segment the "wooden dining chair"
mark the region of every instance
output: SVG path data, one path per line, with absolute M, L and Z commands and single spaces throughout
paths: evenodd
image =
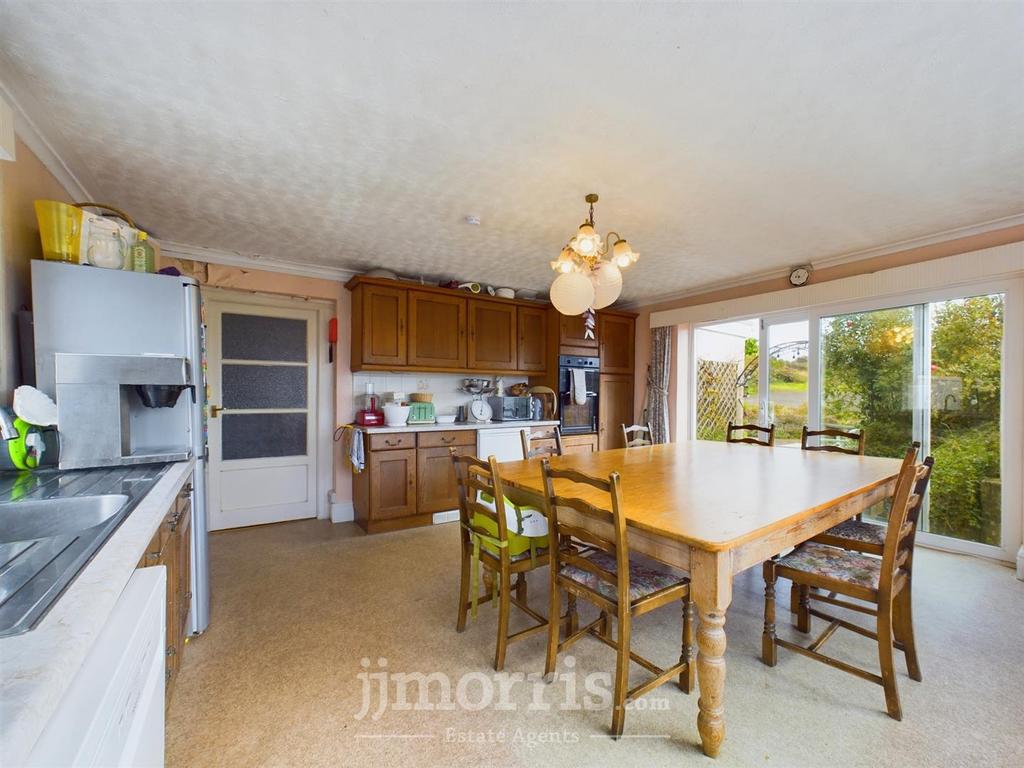
M 576 616 L 571 604 L 580 597 L 594 604 L 601 612 L 597 619 L 579 630 L 572 621 L 563 641 L 559 641 L 559 622 L 550 623 L 545 674 L 550 681 L 555 672 L 558 654 L 587 634 L 617 650 L 611 735 L 617 739 L 623 732 L 626 704 L 678 676 L 678 686 L 688 694 L 695 686 L 696 655 L 694 646 L 695 616 L 688 578 L 657 566 L 641 564 L 630 559 L 627 541 L 625 516 L 621 512 L 620 474 L 613 472 L 606 481 L 571 469 L 555 469 L 543 458 L 542 472 L 545 494 L 545 512 L 548 516 L 552 543 L 550 566 L 550 615 L 557 616 L 561 613 L 561 590 L 567 591 L 571 615 Z M 635 618 L 674 601 L 681 601 L 683 620 L 681 655 L 678 662 L 664 670 L 631 649 L 632 622 Z M 601 508 L 582 499 L 555 493 L 555 480 L 565 480 L 608 495 L 610 510 Z M 627 689 L 630 660 L 652 673 L 653 677 L 632 688 Z M 574 541 L 585 542 L 593 550 L 586 556 L 575 547 Z M 613 639 L 608 616 L 616 617 L 617 637 Z M 564 511 L 575 513 L 572 523 L 563 518 Z
M 527 428 L 521 429 L 521 438 L 523 458 L 528 459 L 545 456 L 563 456 L 563 447 L 560 429 L 557 425 L 547 427 Z
M 853 455 L 864 455 L 865 447 L 865 433 L 863 429 L 855 431 L 847 431 L 831 428 L 819 430 L 809 430 L 805 424 L 802 429 L 801 450 L 831 452 Z M 817 437 L 843 439 L 854 442 L 855 446 L 848 446 L 833 444 L 820 444 L 813 445 L 809 443 L 809 439 Z
M 859 512 L 856 516 L 835 526 L 827 531 L 814 537 L 810 541 L 820 543 L 875 555 L 881 555 L 886 533 L 885 525 L 863 521 L 862 516 Z M 798 617 L 797 626 L 806 626 L 806 619 L 800 619 L 800 588 L 795 582 L 790 589 L 790 612 Z M 921 443 L 914 441 L 905 453 L 900 473 L 916 460 Z M 921 486 L 914 491 L 923 497 L 926 490 L 933 460 L 929 457 L 924 463 L 930 468 Z M 910 514 L 916 525 L 921 503 Z
M 650 422 L 640 425 L 635 424 L 629 426 L 622 424 L 622 430 L 625 448 L 649 446 L 654 444 L 653 431 Z M 637 435 L 631 439 L 631 434 Z
M 453 447 L 450 451 L 458 485 L 461 532 L 461 569 L 458 614 L 456 629 L 459 633 L 465 630 L 468 615 L 476 618 L 478 604 L 498 600 L 498 624 L 494 666 L 496 672 L 503 669 L 508 643 L 528 637 L 545 629 L 548 620 L 527 605 L 526 573 L 548 564 L 548 536 L 526 536 L 509 529 L 509 518 L 515 519 L 521 529 L 539 521 L 524 520 L 527 516 L 542 515 L 540 510 L 514 507 L 505 497 L 496 459 L 492 455 L 487 462 L 471 456 L 459 455 Z M 510 609 L 513 604 L 535 621 L 534 625 L 510 635 L 508 631 Z M 478 580 L 482 565 L 486 590 L 481 595 Z M 516 576 L 514 597 L 512 593 L 512 576 Z
M 855 519 L 851 519 L 834 526 L 827 531 L 812 538 L 814 542 L 879 556 L 883 553 L 887 529 L 887 525 Z M 934 463 L 933 457 L 929 456 L 924 459 L 922 463 L 926 470 L 918 480 L 914 492 L 919 498 L 917 505 L 908 512 L 908 520 L 916 527 L 931 476 Z
M 896 487 L 882 556 L 878 557 L 812 542 L 803 543 L 793 553 L 764 562 L 765 596 L 765 620 L 762 641 L 762 660 L 768 667 L 777 665 L 777 647 L 783 647 L 880 685 L 884 688 L 887 712 L 894 719 L 901 720 L 902 714 L 895 675 L 893 653 L 894 647 L 904 652 L 910 678 L 921 681 L 914 639 L 911 605 L 912 557 L 916 524 L 909 519 L 909 513 L 921 500 L 915 488 L 928 471 L 927 467 L 910 462 L 901 470 Z M 810 631 L 811 616 L 828 620 L 828 627 L 807 647 L 778 638 L 775 631 L 775 584 L 779 575 L 800 585 L 802 631 Z M 824 654 L 818 650 L 841 627 L 876 640 L 878 647 L 880 675 Z M 808 606 L 811 599 L 876 617 L 875 631 Z M 839 599 L 838 594 L 860 602 Z M 812 586 L 830 594 L 814 592 Z
M 768 428 L 755 424 L 734 425 L 730 420 L 727 427 L 726 442 L 733 443 L 743 443 L 754 444 L 769 447 L 774 446 L 775 432 L 775 425 L 771 424 Z M 762 439 L 750 434 L 756 435 L 766 435 Z M 736 437 L 737 434 L 746 436 Z

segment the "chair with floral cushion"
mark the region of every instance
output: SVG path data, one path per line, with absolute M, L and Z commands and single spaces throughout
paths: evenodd
M 549 623 L 545 675 L 550 681 L 555 673 L 558 653 L 589 634 L 617 651 L 613 699 L 612 736 L 617 739 L 623 732 L 626 704 L 678 676 L 678 686 L 688 694 L 695 686 L 694 608 L 690 600 L 689 579 L 660 566 L 642 564 L 629 558 L 625 518 L 621 511 L 620 476 L 613 472 L 606 481 L 571 469 L 553 469 L 547 459 L 542 459 L 542 474 L 545 492 L 545 508 L 552 542 L 550 562 L 550 616 L 559 616 L 562 590 L 567 592 L 570 600 L 580 597 L 594 604 L 602 614 L 594 621 L 580 629 L 570 628 L 560 643 L 559 622 Z M 634 618 L 675 601 L 681 601 L 683 619 L 681 655 L 678 662 L 665 670 L 631 650 L 631 627 Z M 595 488 L 600 496 L 609 495 L 610 511 L 579 498 L 561 495 L 571 483 L 581 487 L 593 499 Z M 652 678 L 627 690 L 630 660 L 654 674 Z M 608 621 L 609 616 L 617 619 L 617 638 L 613 640 Z M 588 554 L 579 550 L 577 542 L 582 542 L 591 548 Z
M 810 539 L 815 542 L 880 556 L 882 552 L 886 531 L 885 526 L 863 520 L 860 513 L 855 517 L 838 524 L 827 531 Z M 796 584 L 791 586 L 790 603 L 791 614 L 800 614 L 799 590 Z M 905 453 L 903 467 L 915 460 L 921 444 L 915 441 L 911 445 L 911 449 Z M 821 446 L 806 446 L 807 438 L 823 433 L 809 432 L 805 425 L 801 449 L 813 451 L 827 449 Z M 915 491 L 923 498 L 926 490 L 931 470 L 924 479 L 922 487 Z M 860 430 L 859 449 L 855 455 L 863 455 L 863 430 Z M 916 523 L 920 508 L 920 503 L 917 509 L 910 511 L 911 519 Z M 833 446 L 834 452 L 853 453 L 852 450 Z M 840 433 L 851 439 L 856 438 L 856 433 Z M 930 468 L 933 461 L 930 457 L 923 462 Z M 839 432 L 835 430 L 825 430 L 822 432 Z M 798 626 L 806 623 L 798 620 Z
M 901 471 L 897 482 L 882 556 L 878 557 L 807 541 L 789 554 L 764 562 L 765 596 L 765 620 L 762 641 L 762 659 L 769 667 L 777 664 L 777 647 L 783 647 L 878 684 L 884 688 L 887 713 L 897 721 L 902 718 L 893 659 L 894 647 L 904 651 L 910 678 L 921 680 L 915 648 L 910 599 L 915 523 L 908 519 L 910 511 L 921 501 L 915 489 L 928 472 L 928 466 L 913 464 L 912 459 Z M 778 638 L 775 629 L 775 584 L 779 575 L 800 585 L 801 610 L 798 616 L 803 631 L 809 631 L 812 616 L 830 621 L 828 627 L 807 647 Z M 881 676 L 822 653 L 820 649 L 840 626 L 877 641 Z M 876 617 L 876 632 L 808 606 L 811 599 Z M 812 592 L 813 586 L 831 594 Z M 841 595 L 859 602 L 840 599 L 835 595 Z
M 464 631 L 468 614 L 476 618 L 478 604 L 498 600 L 498 630 L 494 664 L 496 672 L 503 669 L 508 643 L 530 636 L 545 629 L 549 621 L 527 605 L 526 572 L 548 565 L 548 524 L 540 510 L 515 505 L 505 497 L 496 459 L 492 455 L 486 463 L 472 456 L 459 456 L 454 448 L 450 450 L 458 485 L 461 532 L 461 572 L 457 632 Z M 513 604 L 538 623 L 513 634 L 508 634 L 510 610 Z M 481 595 L 478 581 L 481 565 L 484 573 L 485 593 Z M 512 594 L 512 576 L 516 576 L 514 598 Z

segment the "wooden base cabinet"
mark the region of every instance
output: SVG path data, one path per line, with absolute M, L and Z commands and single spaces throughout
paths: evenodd
M 444 431 L 368 434 L 364 437 L 367 459 L 364 471 L 355 475 L 353 481 L 353 499 L 356 522 L 369 534 L 432 524 L 434 513 L 456 509 L 458 505 L 457 487 L 449 451 L 452 447 L 461 455 L 476 453 L 476 433 L 473 429 Z
M 167 570 L 167 588 L 165 692 L 165 699 L 169 701 L 180 665 L 188 630 L 188 618 L 192 595 L 191 588 L 191 536 L 192 514 L 191 503 L 192 481 L 191 476 L 177 496 L 139 562 L 138 567 L 164 566 Z
M 598 449 L 598 434 L 583 434 L 581 435 L 562 435 L 563 454 L 575 454 L 596 452 Z

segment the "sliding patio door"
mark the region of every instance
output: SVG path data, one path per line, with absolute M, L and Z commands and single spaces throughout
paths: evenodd
M 1000 548 L 1002 544 L 1001 460 L 1001 399 L 1002 391 L 1004 294 L 996 293 L 890 308 L 820 317 L 821 424 L 842 429 L 865 429 L 867 455 L 901 457 L 912 440 L 921 443 L 921 456 L 933 455 L 936 469 L 920 523 L 921 533 Z M 884 520 L 885 510 L 876 507 L 867 517 Z
M 907 295 L 905 301 L 874 299 L 760 318 L 738 319 L 695 327 L 693 339 L 693 437 L 721 441 L 728 420 L 775 424 L 777 446 L 798 445 L 802 425 L 866 431 L 866 455 L 900 458 L 913 440 L 921 443 L 921 456 L 934 456 L 935 470 L 920 521 L 920 542 L 961 551 L 1012 560 L 1020 544 L 1022 523 L 1022 404 L 1021 383 L 1024 378 L 1024 339 L 1003 329 L 1024 327 L 1024 287 L 1017 281 Z M 888 511 L 883 504 L 867 513 L 868 519 L 884 521 Z

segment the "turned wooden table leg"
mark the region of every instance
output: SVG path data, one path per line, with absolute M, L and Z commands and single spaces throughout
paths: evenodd
M 725 660 L 726 642 L 725 624 L 727 608 L 731 601 L 732 578 L 729 553 L 712 553 L 693 550 L 691 554 L 691 592 L 699 614 L 697 670 L 699 684 L 698 717 L 697 723 L 704 754 L 715 758 L 719 753 L 725 734 L 724 699 L 726 664 Z

